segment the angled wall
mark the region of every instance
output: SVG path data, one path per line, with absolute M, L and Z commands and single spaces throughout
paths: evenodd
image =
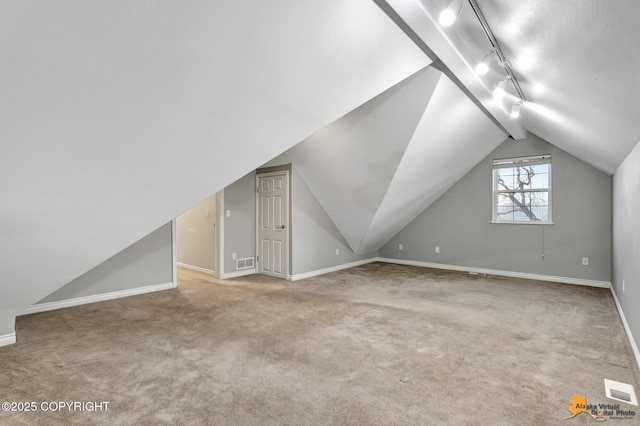
M 610 281 L 611 261 L 611 181 L 610 177 L 530 133 L 525 140 L 515 141 L 509 139 L 491 153 L 450 189 L 389 241 L 379 252 L 382 257 L 431 263 L 498 270 L 596 281 L 605 284 Z M 553 178 L 553 225 L 492 224 L 492 159 L 547 154 L 552 154 Z M 589 257 L 589 266 L 581 266 L 582 257 Z M 440 247 L 441 253 L 435 254 L 435 246 Z M 403 244 L 403 251 L 399 250 L 399 244 Z
M 0 190 L 3 200 L 0 210 L 0 268 L 3 272 L 3 284 L 0 288 L 0 336 L 12 333 L 14 316 L 28 306 L 86 272 L 227 185 L 430 63 L 428 59 L 373 2 L 363 0 L 243 2 L 194 0 L 187 2 L 75 2 L 63 0 L 53 3 L 2 3 L 0 10 L 0 38 L 9 41 L 1 46 L 4 61 L 0 83 L 0 137 L 5 145 L 0 160 Z
M 292 224 L 291 243 L 292 251 L 291 260 L 292 274 L 294 278 L 317 271 L 361 261 L 375 257 L 377 252 L 355 254 L 327 213 L 304 180 L 294 165 L 292 169 L 292 207 L 291 218 Z
M 31 311 L 40 311 L 45 304 L 54 309 L 74 302 L 74 299 L 83 299 L 80 304 L 98 300 L 106 295 L 112 294 L 127 295 L 145 288 L 173 285 L 173 270 L 172 223 L 167 223 L 160 228 L 54 292 L 36 303 Z

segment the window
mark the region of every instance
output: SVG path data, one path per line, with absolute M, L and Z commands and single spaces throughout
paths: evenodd
M 543 155 L 539 156 L 493 160 L 493 223 L 536 223 L 548 224 L 552 222 L 551 201 L 551 155 Z

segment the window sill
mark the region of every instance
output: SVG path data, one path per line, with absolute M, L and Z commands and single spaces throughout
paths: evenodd
M 552 222 L 530 221 L 531 222 L 505 221 L 491 221 L 491 224 L 498 224 L 519 225 L 554 225 L 554 223 Z

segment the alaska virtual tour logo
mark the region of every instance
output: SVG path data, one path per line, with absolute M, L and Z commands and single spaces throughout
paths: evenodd
M 565 419 L 570 419 L 575 417 L 580 414 L 584 413 L 590 416 L 597 422 L 603 422 L 609 419 L 634 419 L 635 411 L 631 410 L 625 410 L 620 408 L 620 404 L 588 404 L 585 396 L 577 395 L 573 395 L 569 403 L 568 409 L 571 413 L 571 415 Z

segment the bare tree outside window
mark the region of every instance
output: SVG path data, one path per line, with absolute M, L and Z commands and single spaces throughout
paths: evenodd
M 550 157 L 546 158 L 499 160 L 494 161 L 494 222 L 531 222 L 546 223 L 550 222 L 550 180 L 551 170 Z

